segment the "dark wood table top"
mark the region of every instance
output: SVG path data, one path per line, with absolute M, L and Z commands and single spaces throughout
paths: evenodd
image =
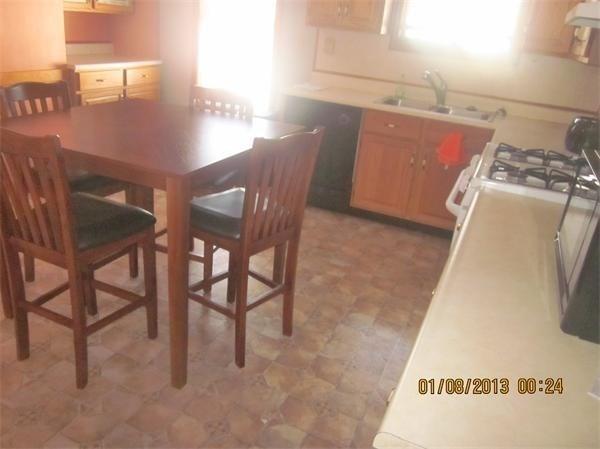
M 274 138 L 303 130 L 300 126 L 256 118 L 252 121 L 237 120 L 208 114 L 192 113 L 188 107 L 164 104 L 145 100 L 126 100 L 118 102 L 72 108 L 67 111 L 4 120 L 1 126 L 27 135 L 40 136 L 50 134 L 58 134 L 67 159 L 75 162 L 81 161 L 85 167 L 94 171 L 94 163 L 98 164 L 98 172 L 104 172 L 101 165 L 108 163 L 125 169 L 140 170 L 164 177 L 193 175 L 217 163 L 251 150 L 254 137 Z

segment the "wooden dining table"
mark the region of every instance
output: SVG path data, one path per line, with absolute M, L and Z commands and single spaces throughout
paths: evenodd
M 0 124 L 4 128 L 30 136 L 59 135 L 67 165 L 136 184 L 148 189 L 158 189 L 166 191 L 167 208 L 168 282 L 170 337 L 171 381 L 174 387 L 182 388 L 187 381 L 188 331 L 188 299 L 189 203 L 193 186 L 209 182 L 222 174 L 242 166 L 256 137 L 275 138 L 302 130 L 302 127 L 259 118 L 247 121 L 194 112 L 187 107 L 142 100 L 126 100 L 118 102 L 71 108 L 70 110 L 5 120 Z

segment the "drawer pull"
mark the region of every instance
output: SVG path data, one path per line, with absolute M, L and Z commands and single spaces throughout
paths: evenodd
M 393 123 L 385 123 L 385 126 L 389 128 L 396 128 L 396 125 Z
M 141 77 L 143 78 L 147 78 L 147 74 L 142 74 Z
M 105 79 L 96 79 L 95 81 L 100 83 L 105 81 L 103 80 Z
M 427 160 L 425 159 L 423 159 L 422 162 L 422 170 L 425 170 L 427 164 Z
M 410 162 L 409 163 L 411 167 L 414 166 L 415 159 L 415 155 L 414 152 L 411 156 Z

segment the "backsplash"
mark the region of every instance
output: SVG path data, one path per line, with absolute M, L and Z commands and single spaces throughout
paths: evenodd
M 521 54 L 499 59 L 476 60 L 463 58 L 452 58 L 389 50 L 389 36 L 327 29 L 321 29 L 318 38 L 313 79 L 321 83 L 326 78 L 334 78 L 339 82 L 343 82 L 338 75 L 354 77 L 349 83 L 356 87 L 369 84 L 370 90 L 387 88 L 393 94 L 393 85 L 403 79 L 406 83 L 423 85 L 424 89 L 407 85 L 407 89 L 421 96 L 427 94 L 421 75 L 425 69 L 436 69 L 441 71 L 449 85 L 449 101 L 468 101 L 467 97 L 483 95 L 478 102 L 481 106 L 504 107 L 512 101 L 535 103 L 539 105 L 512 104 L 512 112 L 536 118 L 556 119 L 557 113 L 545 114 L 544 105 L 587 111 L 597 111 L 600 101 L 598 82 L 599 68 L 560 58 L 528 54 Z

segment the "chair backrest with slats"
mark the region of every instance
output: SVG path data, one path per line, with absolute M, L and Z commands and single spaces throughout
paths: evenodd
M 278 139 L 255 139 L 251 152 L 246 181 L 246 191 L 243 216 L 242 235 L 243 244 L 256 245 L 277 235 L 300 229 L 307 198 L 309 186 L 318 152 L 325 128 L 320 127 L 311 132 L 298 133 Z
M 59 138 L 55 135 L 38 138 L 26 136 L 4 129 L 0 129 L 0 201 L 4 239 L 15 239 L 56 253 L 67 254 L 74 251 L 74 241 L 70 202 L 70 195 Z
M 52 83 L 30 82 L 19 83 L 4 88 L 4 94 L 8 111 L 11 117 L 17 117 L 25 115 L 38 114 L 53 111 L 59 111 L 69 109 L 71 105 L 68 86 L 65 81 L 59 81 Z
M 221 89 L 215 89 L 198 86 L 193 86 L 191 91 L 190 106 L 195 111 L 208 113 L 246 120 L 251 120 L 253 115 L 252 102 L 246 98 Z

